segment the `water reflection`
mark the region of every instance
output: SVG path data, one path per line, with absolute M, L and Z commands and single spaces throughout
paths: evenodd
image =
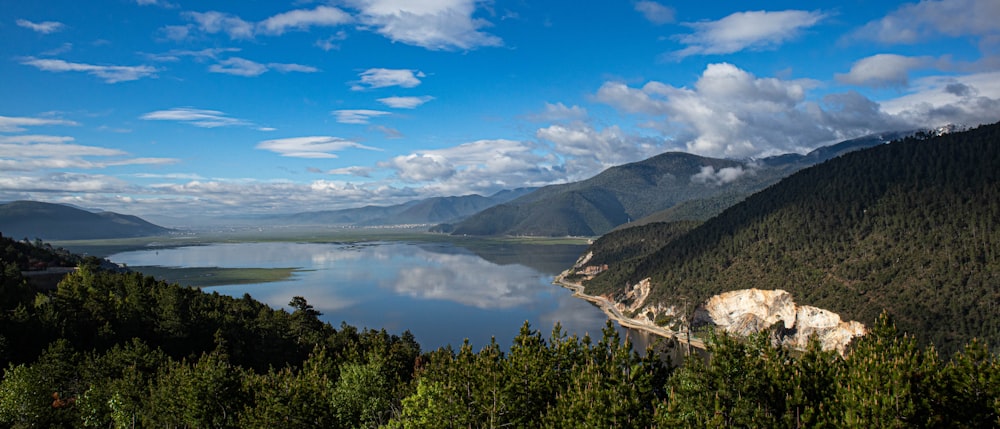
M 338 326 L 342 321 L 360 327 L 384 328 L 393 333 L 410 330 L 426 350 L 450 344 L 457 347 L 467 337 L 477 348 L 486 345 L 492 336 L 503 346 L 508 346 L 526 320 L 547 336 L 554 324 L 558 321 L 569 335 L 599 337 L 607 319 L 598 308 L 583 300 L 572 297 L 571 292 L 551 284 L 553 276 L 560 270 L 570 265 L 583 250 L 582 246 L 484 246 L 475 246 L 476 251 L 447 244 L 411 244 L 394 242 L 357 245 L 338 243 L 255 243 L 221 244 L 122 253 L 109 258 L 132 266 L 149 265 L 184 267 L 294 267 L 301 268 L 290 280 L 263 284 L 221 286 L 206 289 L 237 297 L 246 293 L 276 308 L 285 308 L 293 296 L 302 296 L 323 314 L 322 319 Z M 517 261 L 525 258 L 532 260 L 531 266 Z M 619 329 L 623 338 L 628 331 Z

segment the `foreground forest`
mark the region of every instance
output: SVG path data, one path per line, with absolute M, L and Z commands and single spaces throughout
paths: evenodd
M 591 265 L 608 264 L 609 269 L 585 284 L 589 295 L 620 294 L 625 286 L 650 278 L 654 288 L 647 302 L 674 305 L 703 302 L 713 295 L 744 288 L 783 289 L 791 293 L 797 303 L 828 309 L 847 319 L 871 325 L 882 312 L 889 312 L 901 330 L 915 336 L 921 345 L 933 344 L 950 354 L 975 337 L 1000 345 L 1000 123 L 943 135 L 920 134 L 887 144 L 850 153 L 796 173 L 702 223 L 654 224 L 612 232 L 593 243 Z
M 526 324 L 512 344 L 463 345 L 426 352 L 407 331 L 400 335 L 321 322 L 305 298 L 292 299 L 290 312 L 272 309 L 248 296 L 234 298 L 158 281 L 138 273 L 119 273 L 100 270 L 94 260 L 86 260 L 53 291 L 39 294 L 21 276 L 18 255 L 28 251 L 39 261 L 47 248 L 0 238 L 4 254 L 0 301 L 0 363 L 5 368 L 0 386 L 0 425 L 12 427 L 392 427 L 725 427 L 1000 427 L 1000 361 L 981 342 L 971 341 L 958 354 L 943 356 L 899 334 L 885 318 L 844 357 L 820 350 L 817 344 L 802 353 L 771 347 L 766 335 L 739 341 L 722 335 L 711 340 L 708 359 L 695 355 L 675 369 L 652 353 L 634 353 L 609 324 L 602 339 L 567 337 L 557 325 L 547 338 Z

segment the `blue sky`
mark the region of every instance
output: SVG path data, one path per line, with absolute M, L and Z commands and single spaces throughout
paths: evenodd
M 670 151 L 686 151 L 706 156 L 748 158 L 796 152 L 875 132 L 955 123 L 970 126 L 1000 120 L 1000 5 L 996 0 L 888 1 L 745 2 L 377 0 L 255 2 L 160 0 L 0 1 L 0 200 L 33 199 L 136 214 L 201 215 L 280 213 L 390 204 L 431 196 L 461 195 L 582 180 L 610 167 Z

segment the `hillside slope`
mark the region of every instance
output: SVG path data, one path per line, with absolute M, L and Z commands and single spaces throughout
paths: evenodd
M 424 224 L 432 224 L 458 221 L 483 210 L 531 193 L 536 188 L 517 188 L 519 189 L 501 191 L 489 196 L 471 195 L 427 198 L 389 206 L 369 206 L 345 209 L 305 212 L 269 217 L 270 221 L 286 222 L 298 225 L 339 225 L 366 226 Z
M 709 158 L 686 153 L 669 152 L 642 161 L 610 168 L 587 180 L 566 184 L 543 187 L 528 195 L 483 211 L 454 226 L 453 234 L 469 235 L 593 236 L 603 234 L 620 225 L 653 215 L 655 220 L 705 220 L 759 190 L 802 168 L 819 163 L 852 151 L 881 144 L 907 133 L 900 132 L 874 135 L 842 142 L 817 149 L 807 154 L 789 154 L 752 161 L 743 161 Z
M 628 229 L 604 236 L 594 244 L 595 260 L 609 263 L 610 268 L 586 284 L 588 294 L 622 295 L 624 286 L 649 278 L 653 286 L 650 301 L 668 305 L 702 302 L 721 292 L 750 288 L 783 289 L 793 293 L 797 302 L 828 309 L 846 318 L 870 324 L 885 309 L 901 329 L 947 350 L 973 337 L 985 338 L 996 347 L 1000 340 L 1000 123 L 969 131 L 930 138 L 925 135 L 852 153 L 803 170 L 754 195 L 685 233 L 668 224 L 664 233 L 646 230 L 640 234 Z M 649 237 L 663 237 L 656 251 L 634 242 Z M 611 249 L 622 249 L 620 257 L 610 256 Z
M 30 201 L 16 201 L 0 205 L 0 233 L 7 237 L 53 240 L 101 239 L 149 236 L 164 234 L 171 230 L 148 222 L 138 217 L 110 212 L 93 213 L 88 211 L 64 205 Z

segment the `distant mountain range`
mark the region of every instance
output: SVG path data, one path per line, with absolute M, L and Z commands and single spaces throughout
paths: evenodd
M 562 236 L 594 236 L 601 235 L 621 225 L 650 216 L 655 220 L 704 220 L 794 172 L 852 151 L 882 144 L 913 132 L 898 132 L 867 136 L 820 148 L 806 154 L 788 154 L 757 160 L 740 161 L 705 157 L 679 152 L 666 153 L 641 161 L 610 168 L 587 180 L 566 184 L 547 186 L 509 202 L 482 211 L 454 225 L 442 225 L 435 229 L 440 232 L 449 232 L 457 235 Z
M 295 225 L 371 226 L 400 225 L 425 225 L 458 221 L 493 206 L 507 202 L 532 192 L 536 188 L 521 188 L 501 191 L 489 196 L 473 195 L 427 198 L 390 206 L 369 206 L 337 210 L 304 212 L 288 215 L 278 215 L 265 217 L 266 221 Z
M 648 279 L 650 290 L 643 305 L 657 315 L 671 308 L 693 310 L 698 303 L 723 292 L 752 288 L 787 290 L 798 303 L 832 310 L 845 318 L 870 325 L 883 310 L 889 313 L 898 328 L 949 353 L 975 336 L 995 346 L 1000 340 L 1000 123 L 967 131 L 933 137 L 933 132 L 851 153 L 798 172 L 753 195 L 704 222 L 656 223 L 616 231 L 595 240 L 587 266 L 607 269 L 585 284 L 588 294 L 623 298 L 634 286 Z
M 117 238 L 151 236 L 165 234 L 171 230 L 146 221 L 138 217 L 110 212 L 93 212 L 67 205 L 28 201 L 15 201 L 0 205 L 0 231 L 4 236 L 16 239 L 26 238 L 30 239 L 39 238 L 46 240 L 65 240 Z

